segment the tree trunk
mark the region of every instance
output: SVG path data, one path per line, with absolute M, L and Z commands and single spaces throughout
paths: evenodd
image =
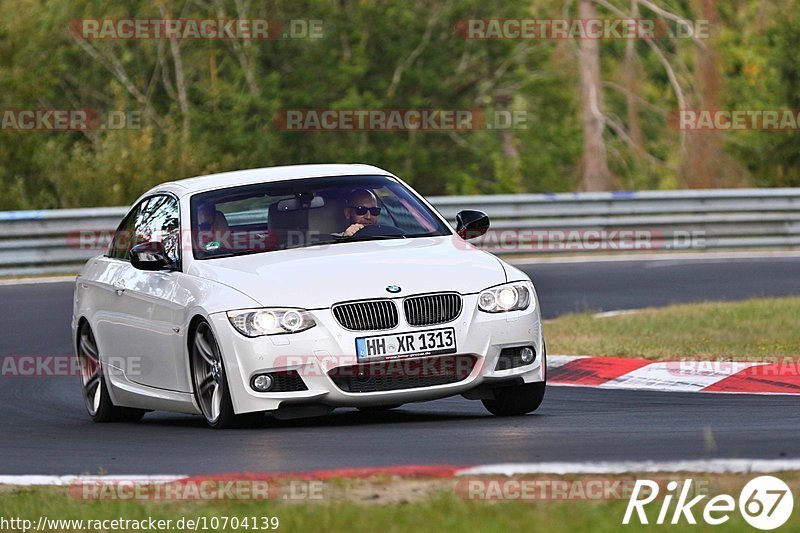
M 719 187 L 727 182 L 724 167 L 727 160 L 722 149 L 722 131 L 704 130 L 702 131 L 687 131 L 686 138 L 687 152 L 683 170 L 684 178 L 688 188 L 701 189 Z M 695 99 L 696 108 L 709 110 L 718 108 L 720 87 L 721 83 L 717 55 L 711 39 L 706 39 L 704 48 L 697 47 L 695 74 L 698 84 L 698 93 Z M 716 10 L 713 0 L 693 0 L 693 11 L 709 22 L 711 28 L 715 27 L 717 22 Z
M 599 41 L 595 39 L 580 39 L 579 44 L 579 64 L 581 83 L 582 112 L 584 136 L 584 147 L 582 161 L 582 188 L 586 191 L 601 191 L 610 189 L 610 174 L 607 163 L 607 156 L 603 136 L 605 125 L 601 87 L 599 47 Z M 579 9 L 579 17 L 584 20 L 598 18 L 596 10 L 592 0 L 580 0 Z
M 635 154 L 642 159 L 645 155 L 644 143 L 639 112 L 639 104 L 638 97 L 640 93 L 641 65 L 638 54 L 635 51 L 635 39 L 629 39 L 626 43 L 626 50 L 624 64 L 624 78 L 627 91 L 626 96 L 628 126 L 628 130 Z M 631 19 L 639 19 L 638 0 L 631 0 Z

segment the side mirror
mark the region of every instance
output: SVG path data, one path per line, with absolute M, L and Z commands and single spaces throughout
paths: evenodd
M 481 236 L 485 234 L 489 228 L 490 222 L 488 215 L 481 211 L 473 210 L 462 210 L 456 216 L 456 233 L 465 240 L 473 239 Z
M 163 243 L 158 241 L 153 241 L 139 244 L 133 247 L 130 251 L 130 257 L 132 266 L 137 269 L 145 271 L 159 271 L 173 267 L 172 263 L 166 253 Z

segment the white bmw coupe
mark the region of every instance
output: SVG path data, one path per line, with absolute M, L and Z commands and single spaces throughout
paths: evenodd
M 486 232 L 490 223 L 484 212 L 467 210 L 458 213 L 455 232 L 428 202 L 397 177 L 375 166 L 338 164 L 290 166 L 232 172 L 161 184 L 141 196 L 120 224 L 106 253 L 89 260 L 76 280 L 72 326 L 78 360 L 82 370 L 82 391 L 90 417 L 98 422 L 139 420 L 147 410 L 164 410 L 202 415 L 212 428 L 243 425 L 268 411 L 278 418 L 319 416 L 341 406 L 376 410 L 456 395 L 480 401 L 494 415 L 520 415 L 536 410 L 544 397 L 546 358 L 536 291 L 525 273 L 465 242 Z

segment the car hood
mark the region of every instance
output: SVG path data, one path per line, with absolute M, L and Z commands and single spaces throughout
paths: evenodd
M 227 285 L 251 297 L 263 306 L 276 307 L 300 307 L 308 309 L 326 308 L 337 302 L 373 298 L 404 296 L 421 293 L 455 291 L 463 294 L 477 292 L 483 289 L 506 281 L 506 274 L 501 262 L 495 257 L 470 246 L 456 236 L 354 242 L 192 262 L 189 273 Z M 402 289 L 394 295 L 386 290 L 392 284 Z

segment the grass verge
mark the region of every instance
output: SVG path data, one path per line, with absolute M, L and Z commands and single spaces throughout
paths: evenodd
M 332 480 L 326 481 L 325 497 L 318 501 L 289 502 L 272 500 L 159 501 L 81 500 L 64 487 L 0 488 L 0 522 L 14 518 L 30 520 L 31 529 L 43 516 L 50 520 L 84 520 L 81 524 L 62 524 L 60 528 L 49 522 L 50 527 L 39 531 L 118 531 L 138 530 L 129 524 L 127 528 L 89 522 L 109 520 L 172 520 L 160 531 L 260 531 L 275 530 L 273 518 L 278 518 L 277 531 L 344 531 L 348 532 L 401 531 L 574 531 L 611 532 L 620 530 L 630 494 L 636 479 L 655 479 L 664 493 L 669 481 L 693 480 L 691 496 L 707 495 L 692 511 L 699 525 L 689 525 L 683 517 L 677 527 L 669 526 L 670 530 L 701 531 L 720 531 L 703 523 L 703 507 L 713 494 L 730 494 L 736 501 L 745 484 L 758 475 L 664 474 L 631 474 L 619 476 L 555 476 L 477 477 L 450 479 Z M 482 495 L 499 493 L 489 488 L 492 482 L 514 486 L 536 487 L 523 502 L 518 491 L 508 492 L 511 501 L 486 501 Z M 650 529 L 666 500 L 659 498 L 645 508 L 650 526 L 643 526 L 636 521 L 623 529 L 635 531 Z M 724 526 L 725 531 L 752 531 L 736 508 Z M 799 473 L 787 472 L 776 475 L 796 494 L 800 483 Z M 542 501 L 539 490 L 557 483 L 562 487 L 561 497 Z M 471 482 L 482 483 L 477 499 L 465 496 L 464 486 Z M 592 494 L 589 483 L 602 483 L 610 497 L 583 496 Z M 371 493 L 405 493 L 406 497 L 373 500 Z M 784 527 L 798 529 L 800 518 L 796 512 Z M 669 522 L 676 506 L 676 497 L 667 503 Z M 419 493 L 416 497 L 408 491 L 409 483 Z M 197 527 L 187 527 L 186 520 L 196 520 Z M 21 528 L 4 527 L 3 531 L 21 531 Z M 233 527 L 232 517 L 238 517 L 237 527 Z M 182 518 L 184 527 L 176 527 Z M 227 517 L 228 527 L 223 527 Z
M 668 359 L 678 357 L 716 358 L 725 357 L 755 361 L 772 357 L 800 357 L 800 297 L 754 299 L 738 302 L 720 302 L 678 305 L 661 308 L 650 308 L 631 314 L 597 318 L 591 313 L 566 315 L 548 322 L 544 329 L 548 344 L 548 353 L 605 356 L 640 357 L 651 359 Z

